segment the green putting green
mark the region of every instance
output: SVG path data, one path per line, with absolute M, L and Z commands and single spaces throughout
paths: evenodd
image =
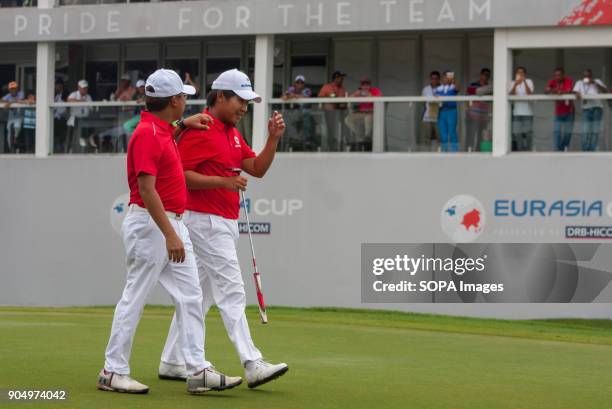
M 189 396 L 182 382 L 162 381 L 157 378 L 157 366 L 173 310 L 166 307 L 151 306 L 145 309 L 134 343 L 131 360 L 132 376 L 151 387 L 148 395 L 130 395 L 98 391 L 95 387 L 96 376 L 103 364 L 103 356 L 110 329 L 113 309 L 106 307 L 78 308 L 0 308 L 0 388 L 23 390 L 66 389 L 69 397 L 65 402 L 0 402 L 0 408 L 145 408 L 150 409 L 213 408 L 351 408 L 452 409 L 608 409 L 612 406 L 612 321 L 602 320 L 501 321 L 362 310 L 269 308 L 269 325 L 259 325 L 256 309 L 248 309 L 254 341 L 271 362 L 285 361 L 291 366 L 288 374 L 271 383 L 251 391 L 244 384 L 236 389 L 199 396 Z M 218 369 L 232 375 L 244 375 L 217 311 L 211 311 L 207 319 L 206 356 Z

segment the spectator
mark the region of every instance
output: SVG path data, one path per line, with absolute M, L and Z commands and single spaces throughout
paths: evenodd
M 579 100 L 582 100 L 582 122 L 581 147 L 583 151 L 596 151 L 598 143 L 599 135 L 601 131 L 601 125 L 603 114 L 603 100 L 587 99 L 584 98 L 590 96 L 607 93 L 608 89 L 604 83 L 599 79 L 593 79 L 593 74 L 591 68 L 584 71 L 582 80 L 576 82 L 573 90 Z
M 441 148 L 442 152 L 458 152 L 457 121 L 457 101 L 449 101 L 443 102 L 439 112 L 438 123 L 439 127 Z M 455 78 L 454 72 L 444 71 L 442 79 L 442 83 L 434 92 L 436 96 L 448 97 L 458 95 L 460 88 Z
M 440 104 L 436 102 L 429 102 L 425 104 L 425 109 L 422 120 L 422 129 L 423 139 L 426 145 L 431 147 L 432 151 L 436 151 L 440 140 L 438 128 L 438 119 Z M 441 77 L 439 71 L 434 71 L 430 73 L 430 84 L 423 88 L 422 93 L 422 97 L 433 97 L 435 94 L 435 90 L 441 85 Z
M 129 140 L 140 121 L 141 116 L 139 112 L 139 114 L 135 116 L 123 124 L 122 127 L 127 137 L 127 140 Z M 127 151 L 127 143 L 124 141 L 123 151 Z
M 130 74 L 124 73 L 121 78 L 117 89 L 111 97 L 111 100 L 115 100 L 121 102 L 125 102 L 132 101 L 137 90 L 131 85 L 131 79 Z M 122 124 L 134 116 L 135 107 L 124 106 L 119 108 L 117 114 L 118 124 Z M 105 137 L 102 144 L 108 145 L 108 137 Z M 112 129 L 122 129 L 119 125 Z
M 6 135 L 5 152 L 10 153 L 14 153 L 17 148 L 17 142 L 22 126 L 23 119 L 21 109 L 7 109 L 14 103 L 25 103 L 23 92 L 19 90 L 19 87 L 16 81 L 11 81 L 8 85 L 8 93 L 2 99 L 5 103 L 4 108 L 8 110 L 8 116 L 6 128 Z
M 132 98 L 138 105 L 134 108 L 133 113 L 130 117 L 121 116 L 120 119 L 121 126 L 109 130 L 103 135 L 112 140 L 118 140 L 115 151 L 119 151 L 126 152 L 129 142 L 134 131 L 140 120 L 140 114 L 144 109 L 145 93 L 145 80 L 139 79 L 136 83 L 136 89 Z M 99 137 L 103 137 L 102 133 Z
M 327 98 L 346 97 L 349 95 L 343 85 L 344 78 L 346 77 L 346 74 L 338 70 L 332 73 L 332 81 L 324 85 L 319 92 L 318 96 L 322 98 Z M 345 104 L 325 104 L 327 110 L 343 109 L 345 108 Z
M 297 141 L 298 147 L 302 150 L 310 150 L 319 145 L 320 141 L 315 141 L 315 123 L 308 104 L 300 104 L 298 109 L 293 105 L 285 117 L 286 122 L 288 125 L 288 138 L 292 148 L 294 144 L 291 140 L 293 136 L 298 136 Z M 302 75 L 297 75 L 293 85 L 289 87 L 282 97 L 283 100 L 294 100 L 302 98 L 310 98 L 312 95 L 312 90 L 306 86 L 306 78 Z M 299 138 L 299 133 L 303 133 L 303 137 Z
M 530 102 L 526 101 L 517 101 L 513 103 L 512 119 L 512 151 L 531 151 L 533 144 L 533 109 Z M 518 67 L 515 71 L 515 79 L 512 83 L 509 93 L 510 95 L 523 96 L 532 95 L 534 91 L 534 84 L 532 80 L 527 78 L 527 70 L 523 67 Z
M 71 152 L 74 150 L 75 134 L 78 134 L 80 150 L 84 150 L 87 146 L 88 141 L 91 146 L 95 148 L 97 147 L 93 140 L 93 130 L 86 126 L 86 120 L 90 113 L 91 108 L 86 106 L 81 107 L 72 107 L 70 110 L 70 115 L 67 121 L 68 131 L 68 139 L 66 149 Z M 67 101 L 70 102 L 78 102 L 87 103 L 92 101 L 91 97 L 88 93 L 88 82 L 83 79 L 78 82 L 78 89 L 70 94 Z
M 136 83 L 136 90 L 133 96 L 132 100 L 137 102 L 139 104 L 143 104 L 145 100 L 145 81 L 143 80 L 138 80 Z M 134 113 L 135 116 L 140 114 L 144 107 L 140 105 L 135 108 Z
M 302 98 L 310 98 L 312 95 L 312 90 L 306 86 L 306 78 L 302 75 L 297 75 L 295 79 L 294 84 L 288 88 L 288 89 L 282 97 L 283 100 L 297 99 Z
M 136 91 L 133 97 L 133 100 L 137 101 L 139 103 L 144 103 L 145 99 L 145 84 L 146 84 L 144 80 L 141 79 L 136 82 Z
M 351 144 L 351 150 L 358 151 L 364 151 L 371 150 L 372 142 L 372 135 L 373 117 L 374 103 L 370 102 L 366 102 L 358 104 L 358 110 L 348 115 L 345 120 L 345 123 L 351 131 L 355 137 Z M 360 87 L 351 95 L 354 97 L 379 97 L 383 95 L 380 89 L 372 86 L 371 78 L 363 77 L 360 82 Z
M 489 124 L 489 119 L 491 111 L 491 103 L 482 101 L 473 101 L 467 110 L 466 133 L 466 151 L 480 151 L 484 133 L 487 129 Z M 483 68 L 480 73 L 479 80 L 471 83 L 467 89 L 467 94 L 479 96 L 489 95 L 493 95 L 493 88 L 490 83 L 491 75 L 491 71 L 487 68 Z
M 185 74 L 185 78 L 184 83 L 188 85 L 190 85 L 194 87 L 196 91 L 196 94 L 194 94 L 194 97 L 199 97 L 200 93 L 200 88 L 198 84 L 197 85 L 197 80 L 194 79 L 189 72 L 186 72 Z
M 342 144 L 343 126 L 345 113 L 347 106 L 346 104 L 339 104 L 327 103 L 323 105 L 325 110 L 327 137 L 325 141 L 322 141 L 322 149 L 328 152 L 334 143 L 339 148 Z M 344 87 L 343 82 L 346 74 L 336 69 L 332 74 L 330 83 L 324 85 L 319 92 L 318 97 L 327 98 L 347 97 L 348 93 Z
M 557 151 L 564 151 L 569 148 L 573 131 L 575 116 L 574 102 L 571 100 L 556 101 L 555 108 L 554 133 L 555 147 Z M 555 69 L 553 78 L 549 81 L 544 91 L 548 94 L 556 95 L 571 94 L 573 91 L 573 80 L 566 76 L 563 67 Z
M 134 87 L 131 86 L 131 78 L 129 74 L 125 73 L 121 77 L 118 87 L 114 93 L 114 100 L 119 101 L 131 101 L 136 91 Z
M 19 153 L 34 153 L 34 147 L 36 123 L 36 108 L 29 107 L 24 109 L 23 115 L 23 129 L 21 133 L 19 144 Z M 36 97 L 34 91 L 28 91 L 26 100 L 24 102 L 29 105 L 32 106 L 36 104 Z
M 195 88 L 196 92 L 194 95 L 186 97 L 189 99 L 198 99 L 200 96 L 200 88 L 198 84 L 197 78 L 193 78 L 189 72 L 185 72 L 185 77 L 184 84 L 193 86 Z M 187 116 L 199 113 L 200 109 L 195 105 L 187 105 L 185 109 L 184 115 Z
M 53 109 L 54 127 L 54 132 L 53 136 L 54 140 L 54 152 L 57 153 L 65 152 L 66 146 L 67 129 L 66 122 L 66 111 L 68 110 L 64 107 L 57 107 Z M 60 79 L 55 80 L 55 89 L 54 102 L 66 102 L 67 96 L 64 87 L 64 82 Z

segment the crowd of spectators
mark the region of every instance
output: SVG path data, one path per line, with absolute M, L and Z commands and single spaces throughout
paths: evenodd
M 130 136 L 140 119 L 140 112 L 144 109 L 145 81 L 141 79 L 134 81 L 129 74 L 123 74 L 109 100 L 122 102 L 133 101 L 137 103 L 116 108 L 114 126 L 101 130 L 93 114 L 96 108 L 86 104 L 93 101 L 87 79 L 79 80 L 75 89 L 68 93 L 62 80 L 56 80 L 54 102 L 84 103 L 80 106 L 53 108 L 54 153 L 74 153 L 125 150 Z M 297 150 L 346 151 L 371 151 L 372 145 L 374 103 L 370 100 L 359 103 L 323 103 L 318 111 L 307 103 L 291 104 L 285 114 L 288 127 L 289 145 Z M 581 112 L 580 146 L 583 151 L 597 151 L 601 130 L 605 100 L 588 98 L 611 91 L 599 78 L 594 78 L 592 70 L 585 69 L 581 79 L 573 81 L 561 67 L 556 69 L 543 89 L 544 93 L 558 96 L 571 95 L 576 97 L 554 101 L 552 148 L 558 151 L 569 151 L 574 133 L 578 99 Z M 465 137 L 459 138 L 459 118 L 458 101 L 427 101 L 422 106 L 420 140 L 427 150 L 447 152 L 492 150 L 492 133 L 491 126 L 492 102 L 475 100 L 465 105 Z M 35 94 L 31 89 L 23 93 L 16 81 L 11 81 L 2 100 L 7 111 L 3 143 L 4 153 L 33 153 L 36 127 Z M 304 75 L 297 75 L 293 84 L 282 94 L 282 99 L 289 102 L 315 97 L 326 98 L 375 98 L 384 95 L 369 77 L 361 77 L 357 89 L 347 90 L 344 85 L 346 74 L 338 70 L 333 72 L 330 82 L 324 84 L 315 96 Z M 421 90 L 424 97 L 454 97 L 462 94 L 470 96 L 485 96 L 493 94 L 491 71 L 483 67 L 478 78 L 463 89 L 453 71 L 432 71 L 429 76 L 429 83 Z M 512 151 L 533 151 L 534 127 L 534 106 L 530 100 L 512 101 Z M 537 93 L 536 84 L 528 76 L 527 68 L 521 66 L 516 68 L 509 90 L 510 95 L 524 97 Z M 184 82 L 199 88 L 190 75 L 186 72 Z M 22 104 L 18 107 L 11 108 L 12 104 Z

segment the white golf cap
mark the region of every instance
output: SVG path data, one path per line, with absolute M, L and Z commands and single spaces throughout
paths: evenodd
M 88 86 L 88 82 L 86 80 L 82 79 L 83 80 L 78 81 L 77 85 L 79 86 L 77 87 L 83 88 L 87 88 Z
M 250 79 L 246 74 L 236 69 L 232 69 L 221 74 L 217 78 L 213 83 L 211 89 L 214 90 L 225 90 L 234 92 L 243 99 L 248 101 L 261 102 L 261 97 L 253 91 Z
M 164 98 L 178 95 L 182 93 L 189 95 L 193 95 L 197 92 L 194 87 L 190 85 L 185 85 L 179 76 L 175 71 L 167 69 L 159 69 L 147 78 L 145 85 L 145 95 L 147 96 L 159 98 Z
M 136 86 L 137 88 L 141 87 L 144 87 L 145 85 L 145 81 L 143 80 L 139 80 L 136 82 Z
M 297 75 L 295 79 L 295 82 L 302 81 L 302 82 L 306 82 L 305 76 L 303 75 Z
M 129 74 L 125 73 L 122 75 L 121 76 L 121 80 L 130 80 L 131 78 Z

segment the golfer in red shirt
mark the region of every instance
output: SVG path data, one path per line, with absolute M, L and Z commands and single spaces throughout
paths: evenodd
M 213 303 L 218 306 L 228 334 L 235 347 L 244 368 L 249 387 L 253 388 L 281 376 L 289 369 L 286 364 L 271 364 L 262 360 L 262 354 L 255 346 L 251 337 L 245 313 L 246 299 L 244 285 L 237 256 L 236 245 L 239 235 L 237 220 L 239 216 L 239 190 L 246 190 L 247 180 L 230 169 L 238 168 L 255 177 L 263 177 L 272 164 L 279 141 L 286 129 L 282 116 L 275 111 L 268 123 L 269 138 L 263 150 L 258 156 L 253 152 L 235 126 L 246 113 L 249 101 L 261 102 L 261 98 L 252 91 L 251 83 L 247 75 L 235 69 L 223 73 L 214 81 L 211 92 L 207 98 L 208 110 L 204 112 L 213 118 L 213 123 L 208 131 L 186 130 L 178 143 L 188 188 L 188 197 L 185 223 L 189 231 L 195 251 L 204 297 L 204 315 Z M 181 379 L 185 377 L 185 361 L 181 352 L 181 342 L 177 326 L 178 315 L 175 314 L 161 359 L 158 376 L 163 379 Z
M 192 246 L 187 229 L 182 220 L 187 198 L 184 174 L 174 137 L 175 129 L 171 124 L 183 117 L 187 94 L 195 94 L 193 86 L 184 85 L 178 74 L 171 70 L 159 69 L 148 78 L 145 86 L 147 111 L 141 113 L 141 120 L 133 134 L 128 147 L 127 162 L 128 183 L 130 188 L 130 207 L 122 226 L 122 233 L 127 255 L 127 282 L 115 311 L 110 337 L 106 351 L 104 369 L 99 373 L 97 387 L 102 390 L 131 393 L 147 393 L 149 388 L 130 377 L 129 361 L 133 339 L 147 296 L 158 282 L 168 291 L 176 307 L 177 336 L 182 341 L 180 353 L 186 364 L 187 389 L 190 393 L 197 394 L 211 390 L 223 390 L 239 385 L 243 380 L 239 377 L 227 377 L 214 369 L 204 356 L 204 330 L 202 318 L 202 293 Z M 201 114 L 184 120 L 189 125 L 206 129 L 209 118 Z

